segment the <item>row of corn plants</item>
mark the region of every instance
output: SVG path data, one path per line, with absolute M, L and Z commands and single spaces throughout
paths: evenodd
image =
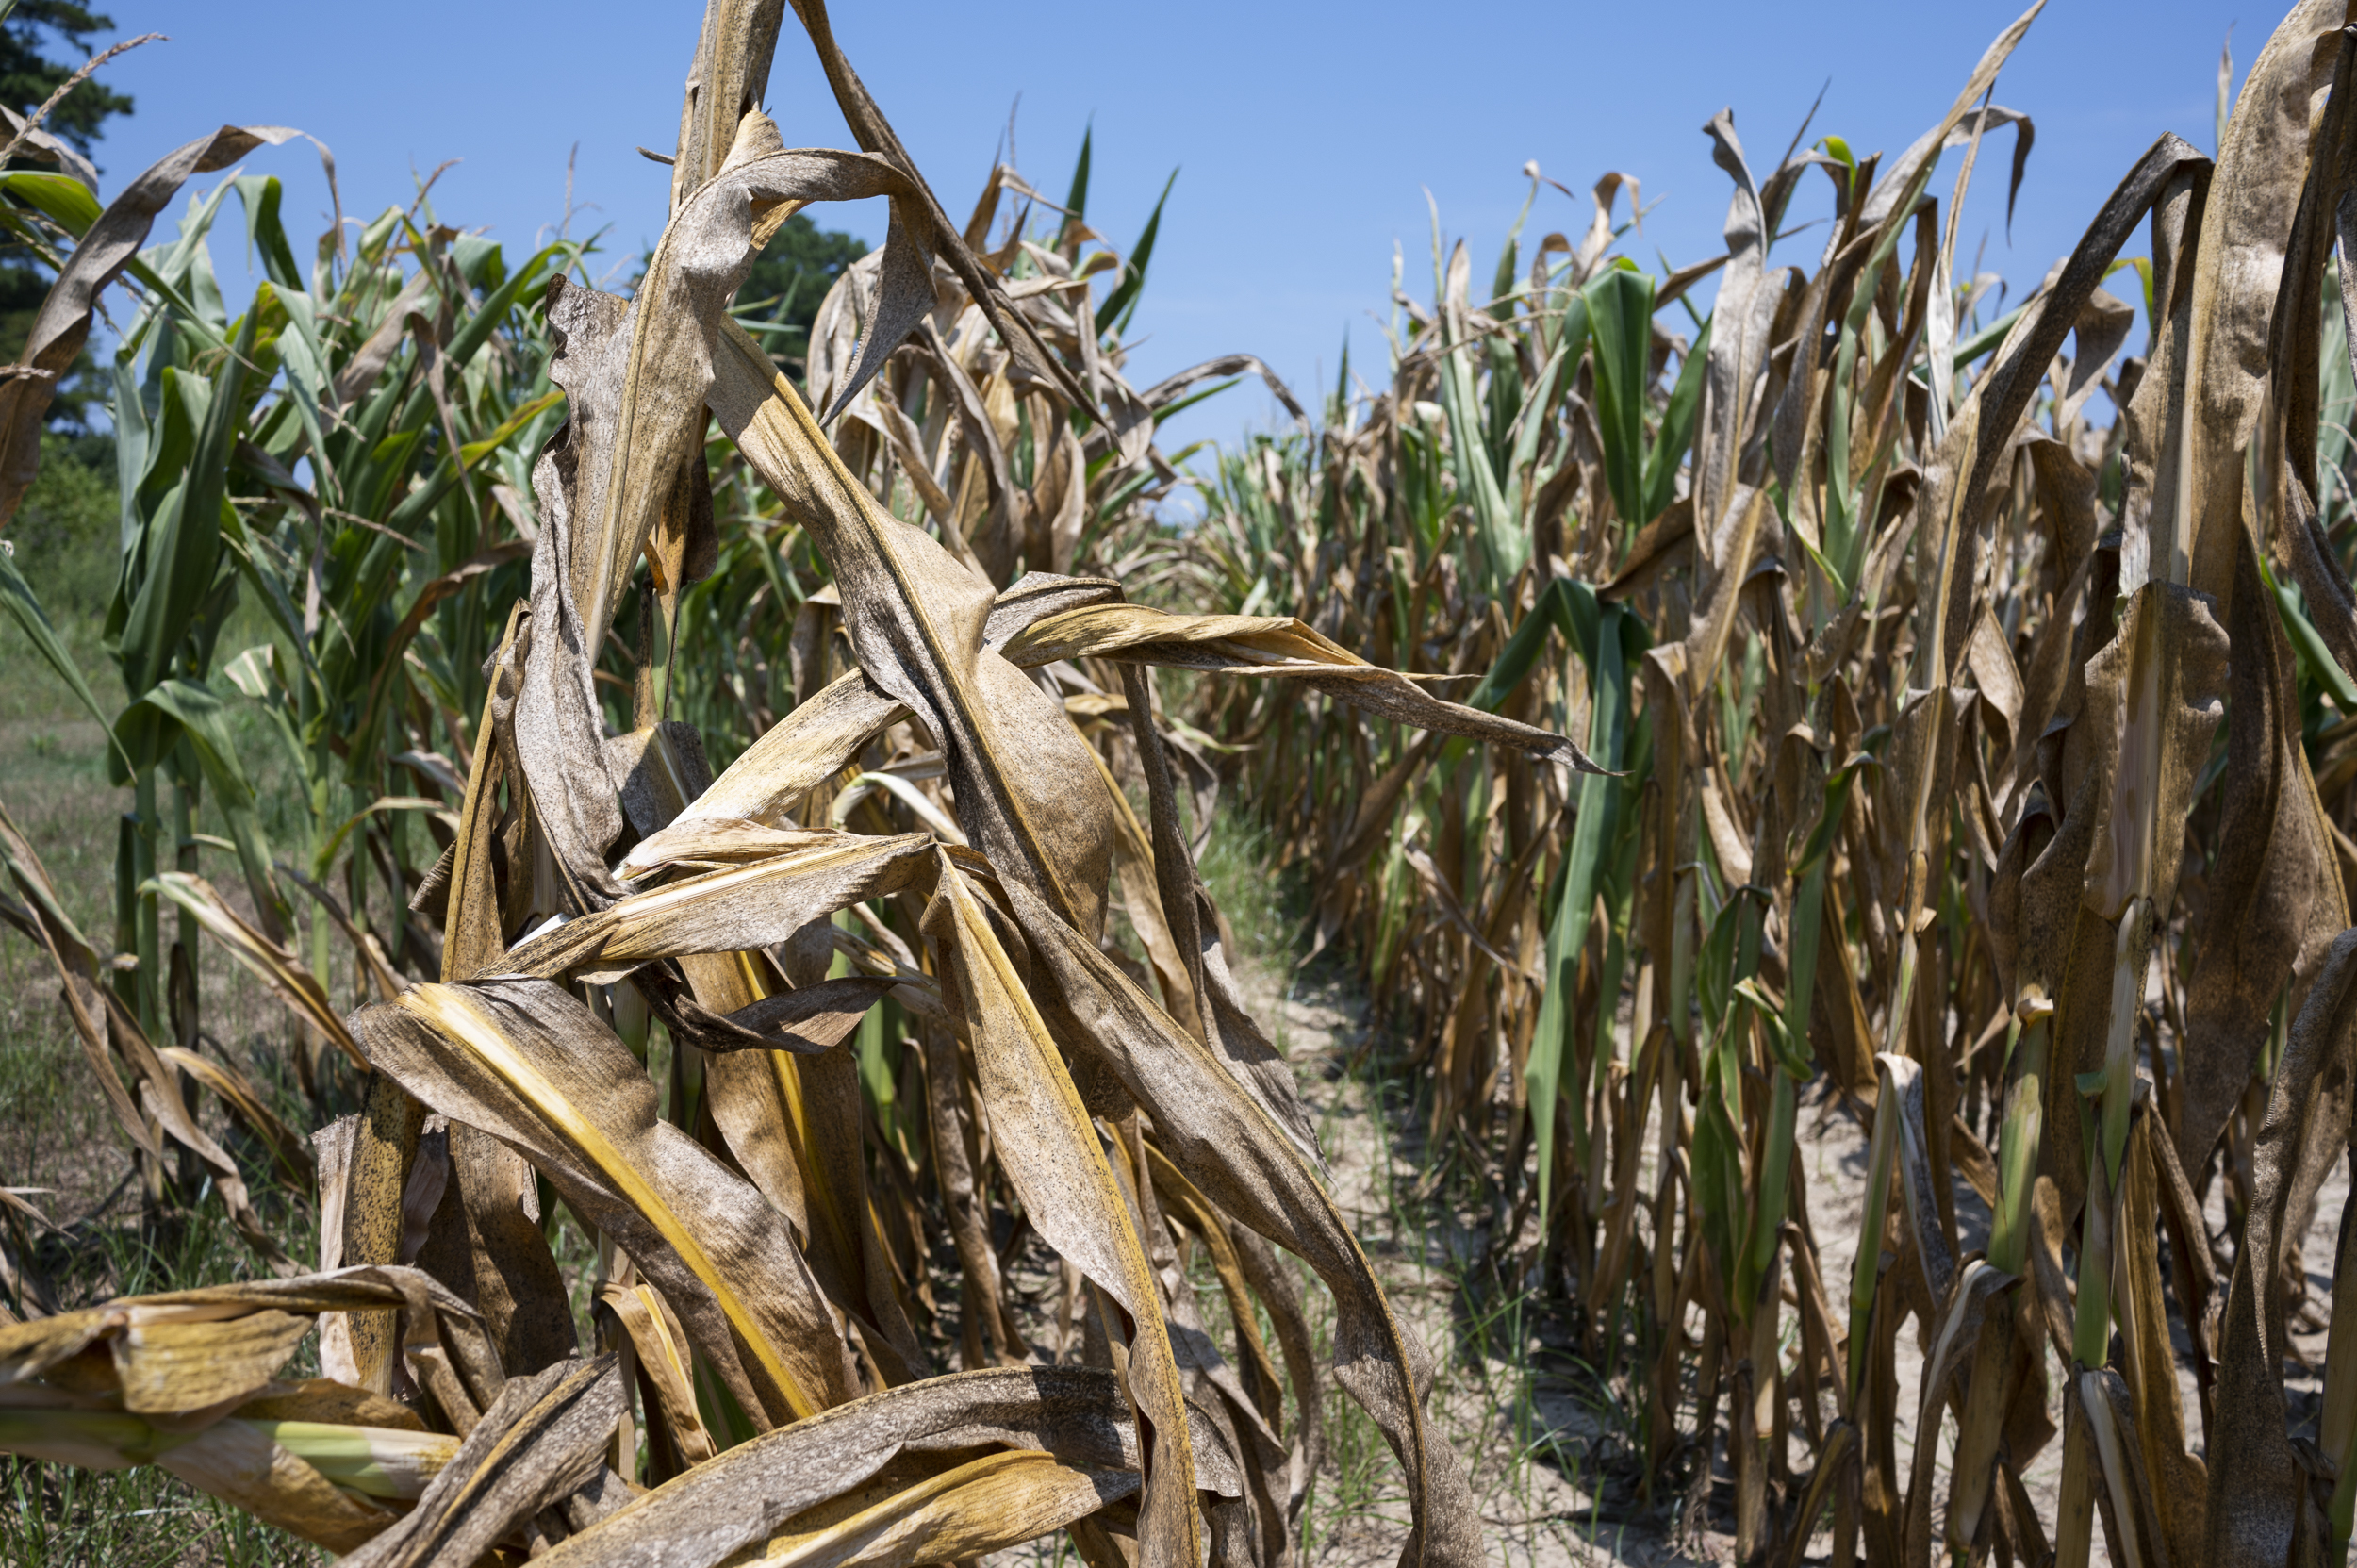
M 1744 1561 L 2089 1560 L 2304 1562 L 2345 1552 L 2357 1492 L 2357 1311 L 2334 1299 L 2319 1405 L 2294 1422 L 2283 1369 L 2316 1195 L 2349 1131 L 2357 643 L 2343 476 L 2352 389 L 2335 247 L 2357 161 L 2356 58 L 2337 5 L 2295 8 L 2202 155 L 2164 134 L 2037 289 L 2000 315 L 1958 271 L 1958 213 L 1988 137 L 2029 139 L 1993 87 L 2036 11 L 2001 35 L 1926 133 L 1892 158 L 1801 134 L 1761 178 L 1724 114 L 1706 127 L 1733 185 L 1722 257 L 1657 278 L 1616 256 L 1616 175 L 1580 239 L 1512 239 L 1484 299 L 1463 247 L 1437 247 L 1430 304 L 1398 296 L 1388 388 L 1223 458 L 1206 522 L 1174 532 L 1152 507 L 1184 474 L 1152 444 L 1158 419 L 1258 364 L 1242 355 L 1136 389 L 1121 355 L 1154 230 L 1123 255 L 1087 226 L 1085 161 L 1061 205 L 1000 169 L 961 223 L 917 173 L 811 0 L 795 7 L 860 152 L 790 151 L 760 107 L 782 10 L 715 0 L 695 51 L 665 235 L 627 302 L 573 281 L 565 244 L 517 267 L 414 206 L 295 266 L 269 181 L 224 182 L 192 206 L 178 242 L 141 248 L 179 187 L 283 131 L 223 131 L 166 158 L 105 207 L 70 171 L 1 175 L 60 280 L 0 404 L 0 503 L 28 482 L 45 389 L 119 280 L 135 309 L 116 349 L 126 550 L 111 637 L 129 705 L 107 713 L 11 572 L 7 603 L 102 720 L 130 788 L 110 952 L 73 929 L 29 843 L 2 831 L 18 926 L 44 946 L 155 1203 L 225 1202 L 273 1279 L 59 1312 L 25 1287 L 0 1334 L 0 1447 L 75 1464 L 157 1463 L 278 1525 L 373 1563 L 552 1549 L 575 1561 L 949 1560 L 1061 1529 L 1092 1564 L 1284 1559 L 1294 1549 L 1328 1379 L 1360 1404 L 1398 1454 L 1417 1560 L 1473 1561 L 1481 1540 L 1461 1470 L 1423 1408 L 1431 1370 L 1340 1214 L 1290 1071 L 1244 1007 L 1195 858 L 1220 789 L 1257 811 L 1314 889 L 1315 941 L 1356 963 L 1424 1070 L 1434 1149 L 1487 1183 L 1500 1252 L 1572 1311 L 1591 1357 L 1636 1392 L 1649 1475 L 1725 1464 Z M 764 241 L 806 203 L 884 196 L 892 231 L 830 294 L 791 382 L 731 297 Z M 207 935 L 288 1002 L 314 1110 L 359 1109 L 305 1139 L 201 1040 L 190 975 Z M 316 1269 L 254 1217 L 237 1159 L 190 1108 L 200 1084 L 256 1148 L 318 1183 Z M 223 715 L 260 703 L 305 792 L 299 865 L 273 854 Z M 1805 1100 L 1860 1125 L 1867 1174 L 1854 1237 L 1825 1231 L 1802 1156 Z M 233 187 L 270 282 L 239 320 L 221 311 L 204 239 Z M 594 1279 L 568 1280 L 542 1217 L 556 1204 L 597 1244 Z M 216 657 L 240 596 L 275 626 L 266 648 Z M 1327 1365 L 1288 1252 L 1333 1298 Z M 1787 211 L 1819 179 L 1835 220 L 1797 243 Z M 315 1330 L 323 1378 L 276 1376 Z M 229 855 L 243 889 L 217 893 L 197 865 Z M 2060 1444 L 2058 1501 L 2026 1478 Z
M 2032 128 L 1992 95 L 2036 9 L 1997 39 L 1936 123 L 1894 157 L 1801 132 L 1772 165 L 1754 160 L 1723 113 L 1705 128 L 1733 186 L 1721 257 L 1655 277 L 1618 256 L 1620 174 L 1596 185 L 1592 226 L 1525 246 L 1518 221 L 1486 292 L 1436 228 L 1429 302 L 1395 287 L 1387 388 L 1339 385 L 1323 419 L 1228 452 L 1175 574 L 1203 607 L 1292 616 L 1468 703 L 1576 736 L 1605 771 L 1574 774 L 1249 685 L 1203 688 L 1188 714 L 1314 897 L 1314 946 L 1343 954 L 1417 1063 L 1435 1157 L 1477 1180 L 1499 1262 L 1563 1305 L 1594 1365 L 1640 1410 L 1642 1479 L 1726 1463 L 1742 1561 L 2088 1560 L 2098 1522 L 2113 1562 L 2341 1561 L 2357 1492 L 2357 1302 L 2312 1301 L 2301 1246 L 2349 1133 L 2357 708 L 2349 422 L 2357 401 L 2345 313 L 2357 41 L 2337 4 L 2296 7 L 2219 115 L 2216 158 L 2166 133 L 2126 173 L 2069 257 L 2008 309 L 1960 262 L 1958 209 L 2012 138 L 2011 204 Z M 1833 1235 L 1807 1152 L 1831 1114 L 1866 1140 L 1863 1217 Z M 2286 1403 L 2287 1327 L 2301 1311 L 2331 1322 L 2318 1406 Z M 1787 216 L 1805 181 L 1831 184 L 1832 223 L 1814 234 Z M 2060 1502 L 2043 1507 L 2025 1477 L 2060 1443 Z M 1713 309 L 1668 311 L 1715 271 Z M 1912 1387 L 1896 1371 L 1903 1332 L 1923 1355 Z
M 1151 511 L 1182 475 L 1153 442 L 1158 421 L 1261 366 L 1238 355 L 1140 388 L 1122 355 L 1160 218 L 1124 253 L 1088 226 L 1088 150 L 1061 203 L 997 168 L 967 217 L 949 216 L 835 43 L 818 0 L 794 8 L 859 151 L 792 150 L 762 107 L 783 7 L 713 0 L 691 58 L 667 227 L 627 300 L 589 286 L 569 240 L 517 262 L 437 221 L 425 194 L 296 261 L 267 178 L 197 186 L 176 241 L 147 240 L 183 187 L 294 132 L 226 129 L 173 154 L 103 206 L 83 170 L 8 173 L 8 217 L 56 262 L 59 281 L 0 401 L 0 506 L 24 493 L 53 374 L 83 348 L 102 292 L 129 302 L 112 347 L 124 479 L 124 582 L 107 629 L 128 702 L 104 704 L 14 568 L 0 563 L 10 615 L 107 732 L 111 767 L 129 786 L 111 942 L 76 930 L 34 846 L 0 813 L 10 923 L 41 947 L 157 1210 L 223 1203 L 255 1256 L 254 1281 L 84 1305 L 59 1300 L 11 1237 L 0 1350 L 0 1450 L 97 1469 L 153 1463 L 274 1526 L 363 1563 L 476 1562 L 491 1552 L 585 1562 L 958 1561 L 1059 1530 L 1096 1568 L 1292 1556 L 1336 1385 L 1396 1454 L 1422 1560 L 1474 1563 L 1482 1543 L 1464 1471 L 1424 1409 L 1434 1371 L 1341 1213 L 1291 1072 L 1243 1000 L 1222 916 L 1195 872 L 1219 782 L 1202 736 L 1161 707 L 1156 668 L 1285 685 L 1569 771 L 1591 765 L 1560 734 L 1441 699 L 1285 617 L 1190 616 L 1132 601 L 1178 568 Z M 767 240 L 813 202 L 888 198 L 887 239 L 835 285 L 804 343 L 734 294 Z M 214 944 L 287 1004 L 305 1128 L 203 1032 L 194 980 L 198 944 Z M 258 711 L 301 796 L 302 843 L 274 847 L 238 734 Z M 267 278 L 242 316 L 223 310 L 206 238 L 233 190 Z M 316 1195 L 317 1242 L 275 1233 L 246 1183 L 261 1158 Z M 593 1263 L 559 1263 L 559 1224 L 589 1239 Z M 259 611 L 267 642 L 220 647 Z
M 363 933 L 371 883 L 397 889 L 431 864 L 434 847 L 413 826 L 467 747 L 451 716 L 480 699 L 486 622 L 524 576 L 528 438 L 562 421 L 545 375 L 546 338 L 524 305 L 578 246 L 554 245 L 512 270 L 497 246 L 437 223 L 427 194 L 348 230 L 340 217 L 304 267 L 284 229 L 278 179 L 239 173 L 190 200 L 175 238 L 148 246 L 155 223 L 188 182 L 294 133 L 231 127 L 175 151 L 101 206 L 87 168 L 4 173 L 8 225 L 59 271 L 7 396 L 8 490 L 11 507 L 32 479 L 50 387 L 84 348 L 101 291 L 120 284 L 130 305 L 110 346 L 123 550 L 103 632 L 125 701 L 103 703 L 12 561 L 0 562 L 0 593 L 18 626 L 106 731 L 110 781 L 133 790 L 117 842 L 113 941 L 98 955 L 96 977 L 154 1048 L 119 1056 L 139 1089 L 109 1094 L 138 1149 L 151 1201 L 213 1175 L 256 1245 L 267 1241 L 226 1159 L 178 1112 L 202 1029 L 195 975 L 198 933 L 208 929 L 303 1016 L 297 1071 L 315 1106 L 333 1100 L 337 1073 L 323 1058 L 341 1031 L 325 990 L 338 953 L 370 968 L 430 958 L 432 938 L 388 899 L 391 919 Z M 229 321 L 211 265 L 208 236 L 233 194 L 264 276 L 246 313 Z M 274 761 L 296 781 L 295 838 L 273 846 L 255 781 Z M 232 714 L 251 701 L 282 745 L 275 759 L 240 752 Z M 260 1114 L 268 1099 L 231 1063 L 196 1069 Z M 244 895 L 233 910 L 201 873 L 207 850 L 227 857 Z M 221 643 L 232 626 L 261 624 L 272 640 L 239 651 Z M 197 832 L 208 801 L 229 837 Z M 185 1150 L 174 1172 L 162 1156 L 175 1139 Z

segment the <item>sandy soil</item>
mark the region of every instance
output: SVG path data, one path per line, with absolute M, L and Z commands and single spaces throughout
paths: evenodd
M 1573 1363 L 1557 1328 L 1493 1297 L 1476 1304 L 1459 1285 L 1478 1265 L 1489 1237 L 1486 1216 L 1450 1215 L 1417 1189 L 1426 1173 L 1420 1131 L 1407 1121 L 1394 1085 L 1376 1080 L 1364 1006 L 1339 987 L 1294 987 L 1290 994 L 1263 974 L 1246 980 L 1254 1011 L 1293 1061 L 1334 1175 L 1336 1200 L 1354 1222 L 1408 1330 L 1421 1337 L 1438 1367 L 1432 1411 L 1466 1464 L 1484 1523 L 1490 1560 L 1506 1568 L 1624 1563 L 1644 1567 L 1723 1560 L 1732 1542 L 1709 1529 L 1679 1530 L 1682 1498 L 1663 1497 L 1650 1508 L 1628 1495 L 1612 1473 L 1624 1432 Z M 1306 1561 L 1316 1568 L 1393 1563 L 1407 1537 L 1407 1510 L 1388 1450 L 1374 1455 L 1372 1485 L 1349 1486 L 1334 1476 L 1312 1503 Z

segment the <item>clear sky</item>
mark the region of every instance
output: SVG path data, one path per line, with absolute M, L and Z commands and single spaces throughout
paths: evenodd
M 1179 169 L 1137 321 L 1136 384 L 1227 351 L 1259 353 L 1305 395 L 1331 383 L 1346 331 L 1357 366 L 1379 386 L 1393 245 L 1404 248 L 1409 293 L 1431 295 L 1430 193 L 1447 235 L 1468 239 L 1482 283 L 1527 188 L 1526 159 L 1581 195 L 1542 190 L 1525 236 L 1585 230 L 1590 184 L 1607 169 L 1638 176 L 1650 210 L 1627 249 L 1651 267 L 1716 256 L 1729 189 L 1699 127 L 1730 106 L 1755 172 L 1764 177 L 1823 88 L 1812 136 L 1840 134 L 1857 152 L 1897 152 L 1944 111 L 1985 46 L 2019 12 L 2010 0 L 1926 5 L 1842 0 L 1792 3 L 1343 5 L 1201 0 L 1191 6 L 835 4 L 837 36 L 946 204 L 962 217 L 1014 115 L 1016 161 L 1036 186 L 1061 197 L 1085 124 L 1096 133 L 1089 220 L 1126 250 L 1171 169 Z M 120 31 L 170 34 L 109 64 L 105 77 L 138 103 L 99 151 L 106 195 L 161 153 L 222 122 L 300 126 L 334 149 L 346 213 L 367 215 L 411 197 L 414 176 L 455 157 L 434 192 L 440 218 L 522 248 L 563 217 L 568 156 L 577 145 L 575 228 L 607 226 L 605 267 L 619 264 L 660 233 L 668 173 L 633 149 L 670 150 L 701 8 L 685 0 L 519 5 L 509 0 L 411 0 L 398 8 L 279 0 L 104 0 Z M 2011 132 L 1984 148 L 1961 249 L 2023 289 L 2068 251 L 2110 189 L 2164 129 L 2212 151 L 2217 55 L 2231 26 L 2238 78 L 2282 17 L 2220 0 L 2158 0 L 2135 7 L 2054 0 L 1998 79 L 1996 101 L 2033 116 L 2037 134 L 2009 239 L 2002 203 Z M 789 13 L 768 101 L 790 146 L 853 144 Z M 245 168 L 287 180 L 288 227 L 300 237 L 323 229 L 328 204 L 316 153 L 301 140 L 255 153 Z M 1183 417 L 1178 440 L 1267 425 L 1275 404 L 1251 385 Z M 233 301 L 250 286 L 228 213 L 214 252 Z M 884 225 L 877 204 L 812 215 L 875 241 Z M 1780 256 L 1815 266 L 1821 228 L 1788 241 Z M 1823 212 L 1825 185 L 1812 176 L 1790 222 Z M 1934 188 L 1945 197 L 1961 155 L 1951 154 Z

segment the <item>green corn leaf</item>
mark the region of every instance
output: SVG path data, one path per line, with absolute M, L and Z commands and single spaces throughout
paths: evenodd
M 1691 1145 L 1693 1210 L 1706 1244 L 1722 1270 L 1728 1270 L 1737 1243 L 1736 1228 L 1749 1213 L 1748 1195 L 1742 1165 L 1740 1135 L 1727 1106 L 1727 1087 L 1723 1081 L 1725 1053 L 1715 1045 L 1703 1053 L 1703 1079 L 1696 1107 Z
M 1513 632 L 1490 670 L 1465 701 L 1465 705 L 1492 713 L 1522 684 L 1535 665 L 1550 627 L 1561 628 L 1574 648 L 1581 646 L 1570 630 L 1569 612 L 1563 602 L 1574 593 L 1586 593 L 1592 622 L 1593 590 L 1556 578 L 1542 591 L 1538 602 Z
M 1684 358 L 1676 383 L 1663 413 L 1656 437 L 1645 454 L 1641 503 L 1641 520 L 1649 521 L 1668 508 L 1674 495 L 1675 477 L 1694 433 L 1708 355 L 1710 326 L 1707 322 Z
M 1540 1213 L 1545 1216 L 1551 1197 L 1555 1114 L 1562 1083 L 1565 1048 L 1574 1022 L 1571 1013 L 1581 953 L 1585 949 L 1607 845 L 1613 842 L 1625 781 L 1600 774 L 1582 774 L 1561 894 L 1551 923 L 1546 952 L 1545 986 L 1525 1070 L 1537 1149 Z M 1626 738 L 1630 700 L 1629 654 L 1635 618 L 1617 603 L 1595 608 L 1591 593 L 1587 600 L 1598 620 L 1587 649 L 1592 696 L 1589 751 L 1605 768 L 1620 769 Z
M 2304 670 L 2345 715 L 2357 715 L 2357 685 L 2341 666 L 2308 616 L 2296 586 L 2277 583 L 2264 558 L 2258 563 L 2261 574 L 2273 594 L 2282 623 Z
M 279 288 L 291 292 L 302 292 L 304 285 L 280 218 L 281 182 L 274 176 L 240 175 L 234 182 L 246 214 L 249 265 L 255 251 L 259 250 L 266 277 Z
M 272 877 L 270 846 L 258 814 L 255 793 L 242 767 L 229 725 L 226 701 L 208 685 L 177 677 L 161 682 L 125 710 L 115 728 L 118 748 L 140 772 L 156 767 L 183 738 L 189 741 L 216 802 L 229 825 L 244 875 L 267 933 L 277 939 L 285 929 L 287 912 Z
M 257 313 L 248 312 L 234 349 L 222 367 L 204 421 L 190 450 L 185 479 L 165 498 L 140 542 L 143 575 L 127 608 L 119 645 L 126 689 L 141 692 L 157 684 L 177 654 L 203 601 L 211 588 L 221 549 L 222 517 L 228 508 L 225 487 L 228 459 L 241 413 L 246 370 L 253 350 Z
M 292 288 L 275 290 L 277 300 L 287 312 L 290 329 L 280 335 L 277 346 L 285 374 L 284 385 L 309 444 L 307 454 L 319 470 L 317 487 L 325 496 L 341 494 L 328 453 L 327 429 L 323 407 L 333 397 L 328 351 L 320 332 L 314 305 L 309 295 Z
M 1179 171 L 1174 168 L 1122 270 L 1121 278 L 1096 314 L 1096 326 L 1100 335 L 1109 330 L 1126 333 L 1144 282 L 1158 236 L 1163 209 Z
M 22 171 L 0 174 L 0 192 L 18 198 L 54 221 L 78 239 L 99 217 L 102 211 L 94 194 L 77 180 L 61 173 Z
M 1788 1205 L 1791 1162 L 1794 1154 L 1797 1106 L 1795 1085 L 1810 1076 L 1810 1065 L 1755 982 L 1746 978 L 1736 988 L 1765 1029 L 1777 1070 L 1771 1073 L 1769 1122 L 1762 1144 L 1758 1176 L 1746 1221 L 1745 1239 L 1735 1272 L 1732 1306 L 1739 1316 L 1749 1319 L 1773 1258 Z M 1821 868 L 1816 885 L 1821 898 Z
M 1065 217 L 1062 228 L 1063 236 L 1068 237 L 1081 223 L 1088 195 L 1093 152 L 1093 125 L 1084 129 L 1083 140 L 1078 156 L 1065 204 Z
M 1728 1012 L 1736 972 L 1738 930 L 1743 900 L 1733 896 L 1718 910 L 1696 961 L 1696 993 L 1706 1029 L 1715 1035 L 1722 1027 Z
M 1475 532 L 1488 565 L 1490 589 L 1499 591 L 1513 580 L 1528 557 L 1529 536 L 1509 511 L 1491 458 L 1483 429 L 1473 356 L 1479 344 L 1451 341 L 1442 357 L 1439 376 L 1442 404 L 1449 428 L 1449 456 L 1454 468 L 1459 501 L 1473 513 Z
M 1509 511 L 1518 518 L 1526 514 L 1525 481 L 1536 461 L 1541 438 L 1553 423 L 1561 399 L 1571 386 L 1589 339 L 1588 311 L 1585 297 L 1572 294 L 1560 317 L 1554 348 L 1531 392 L 1531 400 L 1522 415 L 1508 474 L 1507 502 Z
M 1605 450 L 1607 480 L 1615 506 L 1631 530 L 1651 520 L 1645 512 L 1644 404 L 1650 360 L 1654 279 L 1635 270 L 1609 268 L 1584 289 L 1593 351 L 1598 424 Z

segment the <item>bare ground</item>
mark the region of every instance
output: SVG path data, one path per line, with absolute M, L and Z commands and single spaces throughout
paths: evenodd
M 1291 1059 L 1334 1176 L 1337 1203 L 1351 1220 L 1407 1330 L 1421 1339 L 1437 1367 L 1430 1410 L 1464 1462 L 1485 1529 L 1489 1560 L 1502 1568 L 1554 1568 L 1625 1562 L 1641 1568 L 1721 1560 L 1728 1543 L 1707 1527 L 1680 1531 L 1681 1498 L 1664 1495 L 1650 1505 L 1629 1494 L 1624 1480 L 1627 1430 L 1568 1351 L 1563 1336 L 1526 1295 L 1468 1289 L 1488 1239 L 1486 1224 L 1419 1190 L 1428 1172 L 1401 1082 L 1385 1078 L 1363 1002 L 1340 986 L 1287 987 L 1263 968 L 1244 977 L 1253 1011 Z M 1312 1568 L 1394 1563 L 1409 1535 L 1408 1504 L 1392 1457 L 1345 1400 L 1331 1395 L 1327 1414 L 1334 1452 L 1309 1506 L 1305 1560 Z

